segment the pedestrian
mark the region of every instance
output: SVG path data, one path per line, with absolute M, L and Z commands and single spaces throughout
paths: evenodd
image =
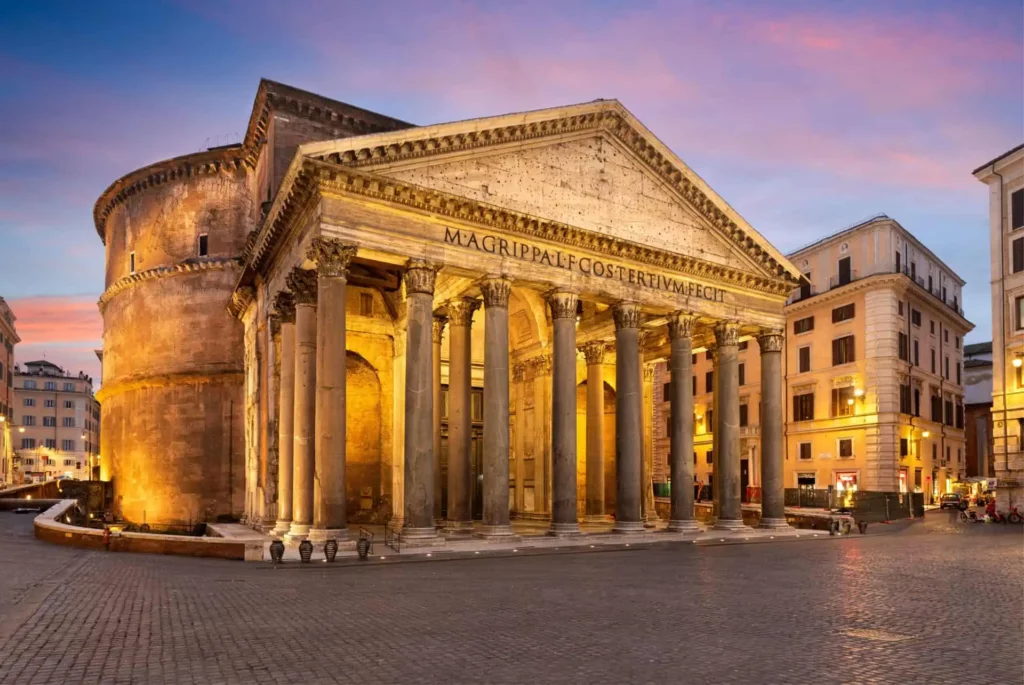
M 696 499 L 698 503 L 701 503 L 702 501 L 703 481 L 698 480 L 697 485 L 697 492 Z

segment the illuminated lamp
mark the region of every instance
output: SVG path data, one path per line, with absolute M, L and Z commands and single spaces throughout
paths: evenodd
M 847 400 L 847 404 L 850 406 L 853 406 L 854 404 L 854 399 L 851 398 Z
M 1015 357 L 1012 362 L 1012 365 L 1016 368 L 1021 368 L 1024 364 L 1024 360 L 1020 357 Z
M 0 415 L 0 423 L 4 423 L 6 421 L 6 417 L 4 415 Z
M 927 438 L 930 436 L 930 432 L 926 430 L 927 431 L 923 431 L 922 436 L 922 437 Z
M 853 391 L 855 392 L 854 393 L 855 397 L 860 398 L 864 396 L 865 392 L 862 388 L 858 388 Z

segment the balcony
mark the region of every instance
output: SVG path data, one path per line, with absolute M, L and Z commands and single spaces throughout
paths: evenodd
M 858 280 L 859 276 L 856 270 L 850 270 L 849 273 L 830 277 L 829 286 L 829 290 L 844 286 L 854 281 Z
M 955 295 L 951 301 L 944 300 L 941 293 L 941 289 L 937 291 L 928 288 L 924 278 L 911 273 L 911 271 L 906 265 L 899 270 L 893 273 L 902 273 L 908 277 L 914 283 L 924 291 L 955 312 L 962 317 L 963 315 L 963 310 Z

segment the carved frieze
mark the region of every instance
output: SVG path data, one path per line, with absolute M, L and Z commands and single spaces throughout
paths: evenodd
M 291 270 L 286 279 L 286 282 L 293 295 L 296 306 L 303 305 L 312 306 L 316 306 L 317 302 L 317 275 L 315 271 L 310 270 L 306 270 L 296 267 Z
M 317 264 L 317 272 L 319 276 L 330 277 L 347 277 L 350 261 L 356 255 L 357 249 L 354 245 L 348 244 L 336 239 L 317 236 L 312 241 L 307 252 L 307 257 Z

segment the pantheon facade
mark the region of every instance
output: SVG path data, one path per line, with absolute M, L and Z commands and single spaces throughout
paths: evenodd
M 107 247 L 107 289 L 100 302 L 104 316 L 103 465 L 126 519 L 169 523 L 235 517 L 292 540 L 338 538 L 355 522 L 400 523 L 408 543 L 437 544 L 447 535 L 508 536 L 512 518 L 548 520 L 552 535 L 577 535 L 580 520 L 613 520 L 615 531 L 638 531 L 652 512 L 649 416 L 642 384 L 653 363 L 667 362 L 671 371 L 671 529 L 694 530 L 692 357 L 700 350 L 714 359 L 714 476 L 716 526 L 741 526 L 738 344 L 757 345 L 761 359 L 761 474 L 764 526 L 784 525 L 782 359 L 785 301 L 801 279 L 799 271 L 615 99 L 421 127 L 272 82 L 263 81 L 242 143 L 158 163 L 117 180 L 96 204 L 96 225 Z

